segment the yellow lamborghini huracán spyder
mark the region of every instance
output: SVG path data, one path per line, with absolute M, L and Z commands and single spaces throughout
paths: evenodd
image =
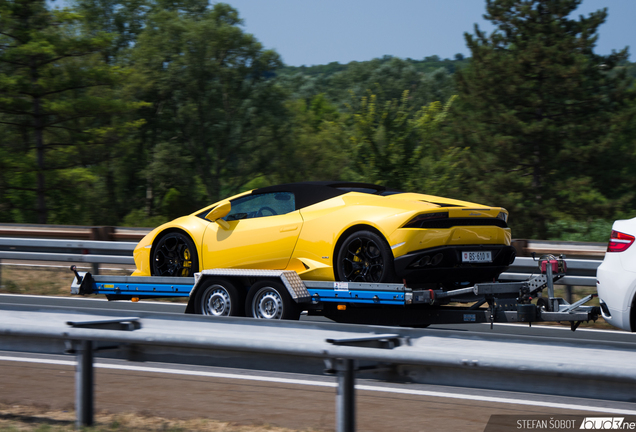
M 504 209 L 417 193 L 406 193 L 371 184 L 340 182 L 306 182 L 260 188 L 220 201 L 190 215 L 181 217 L 158 227 L 143 238 L 134 251 L 136 270 L 132 276 L 191 276 L 202 269 L 227 268 L 295 270 L 303 279 L 314 280 L 364 282 L 405 282 L 411 286 L 434 284 L 444 286 L 492 281 L 514 260 L 515 252 L 511 245 L 511 233 L 507 225 L 508 212 Z

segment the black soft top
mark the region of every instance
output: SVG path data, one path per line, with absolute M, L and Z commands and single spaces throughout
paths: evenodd
M 402 192 L 382 186 L 366 183 L 355 182 L 319 181 L 314 182 L 305 182 L 293 183 L 271 186 L 255 189 L 250 193 L 254 195 L 257 194 L 283 192 L 290 192 L 294 194 L 296 210 L 351 192 L 358 192 L 379 195 L 390 195 Z

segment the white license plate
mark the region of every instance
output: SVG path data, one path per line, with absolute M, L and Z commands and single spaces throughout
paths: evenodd
M 485 262 L 492 262 L 492 251 L 479 251 L 477 252 L 462 252 L 462 262 L 480 263 Z

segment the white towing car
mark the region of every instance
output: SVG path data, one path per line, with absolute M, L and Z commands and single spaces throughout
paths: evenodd
M 603 318 L 613 326 L 632 332 L 636 331 L 636 246 L 633 245 L 636 239 L 636 217 L 628 220 L 618 220 L 614 222 L 606 255 L 602 263 L 597 270 L 597 289 Z

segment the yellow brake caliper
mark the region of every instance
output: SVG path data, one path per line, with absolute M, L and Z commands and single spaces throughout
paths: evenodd
M 183 255 L 184 261 L 183 265 L 182 276 L 187 276 L 190 274 L 191 262 L 191 257 L 189 249 L 185 249 Z
M 355 262 L 362 262 L 362 259 L 359 258 L 359 255 L 362 249 L 363 248 L 358 248 L 355 253 L 353 260 Z M 359 268 L 357 271 L 356 269 L 355 275 L 357 275 L 361 273 L 361 271 Z

